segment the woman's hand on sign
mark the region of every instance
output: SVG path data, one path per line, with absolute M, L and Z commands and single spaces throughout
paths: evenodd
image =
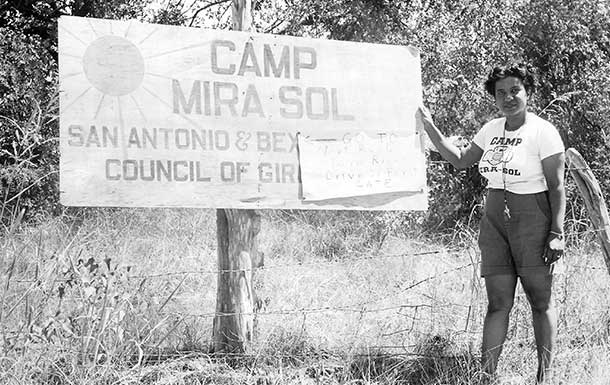
M 434 122 L 431 114 L 429 110 L 422 104 L 419 105 L 416 115 L 416 118 L 422 122 L 427 132 L 430 127 L 434 127 Z
M 426 108 L 422 103 L 418 108 L 416 115 L 417 120 L 423 125 L 425 130 L 428 134 L 428 137 L 425 138 L 426 145 L 426 149 L 431 150 L 429 151 L 439 152 L 438 147 L 434 144 L 434 140 L 430 141 L 430 135 L 439 136 L 439 140 L 444 138 L 438 131 L 438 135 L 435 135 L 433 131 L 437 131 L 431 114 L 428 108 Z M 455 135 L 445 138 L 448 143 L 450 143 L 459 149 L 464 149 L 468 147 L 469 143 L 467 139 L 460 136 Z
M 423 124 L 425 130 L 431 142 L 444 159 L 448 161 L 455 167 L 459 169 L 465 168 L 470 166 L 482 158 L 483 151 L 476 145 L 467 144 L 469 143 L 462 138 L 456 137 L 447 138 L 435 125 L 430 112 L 423 104 L 420 104 L 416 113 L 417 120 Z
M 468 139 L 458 135 L 453 135 L 455 136 L 450 136 L 448 139 L 452 144 L 459 148 L 464 148 L 468 147 L 469 143 Z

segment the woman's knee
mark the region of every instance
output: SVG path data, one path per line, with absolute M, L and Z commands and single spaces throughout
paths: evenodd
M 552 277 L 536 277 L 537 279 L 522 278 L 522 285 L 533 312 L 546 312 L 553 309 L 552 292 Z
M 509 313 L 513 305 L 516 282 L 517 282 L 517 277 L 513 275 L 498 275 L 498 276 L 485 277 L 488 302 L 488 313 L 503 312 Z
M 504 312 L 508 314 L 511 310 L 513 306 L 514 302 L 513 295 L 497 295 L 495 296 L 488 296 L 488 304 L 487 309 L 488 313 Z
M 553 310 L 553 302 L 550 296 L 542 295 L 543 296 L 527 295 L 528 300 L 530 304 L 532 311 L 536 313 L 545 313 L 549 311 Z

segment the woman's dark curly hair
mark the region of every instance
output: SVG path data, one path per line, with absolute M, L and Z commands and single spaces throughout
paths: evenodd
M 522 81 L 528 95 L 531 95 L 535 90 L 537 84 L 535 70 L 531 66 L 525 63 L 515 63 L 509 65 L 497 66 L 490 72 L 487 79 L 484 84 L 485 89 L 491 96 L 495 97 L 495 85 L 497 81 L 510 77 L 514 77 L 518 78 Z

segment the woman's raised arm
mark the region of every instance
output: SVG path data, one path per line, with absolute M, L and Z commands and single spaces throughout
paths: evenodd
M 422 123 L 424 128 L 430 139 L 445 160 L 449 161 L 453 166 L 459 169 L 466 168 L 480 160 L 483 154 L 483 150 L 478 146 L 472 142 L 467 146 L 463 148 L 459 148 L 448 140 L 435 125 L 431 115 L 428 109 L 422 105 L 418 108 L 417 117 Z

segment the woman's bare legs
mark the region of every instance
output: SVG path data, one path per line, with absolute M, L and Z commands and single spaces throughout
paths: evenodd
M 552 275 L 542 274 L 522 276 L 520 280 L 532 309 L 533 324 L 538 356 L 538 366 L 537 379 L 538 383 L 544 382 L 545 377 L 552 363 L 553 357 L 553 350 L 555 343 L 557 332 L 557 317 L 551 294 L 552 288 Z
M 501 353 L 508 329 L 509 315 L 513 305 L 517 276 L 512 274 L 494 275 L 485 277 L 485 281 L 488 300 L 488 304 L 487 313 L 484 321 L 482 351 L 482 363 L 483 371 L 491 375 L 495 373 L 499 357 Z

